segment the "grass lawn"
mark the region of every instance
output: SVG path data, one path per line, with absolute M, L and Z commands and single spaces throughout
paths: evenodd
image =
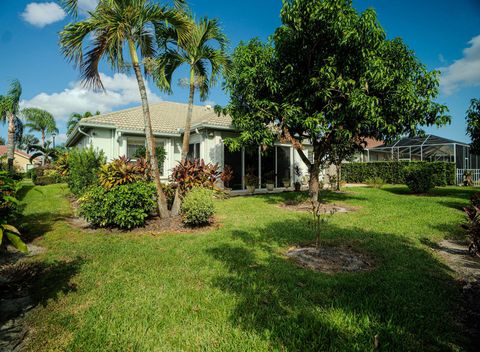
M 407 195 L 405 187 L 389 186 L 383 189 L 351 188 L 348 194 L 326 194 L 329 201 L 360 207 L 356 212 L 335 214 L 323 236 L 323 244 L 349 244 L 374 256 L 377 267 L 374 271 L 359 273 L 323 274 L 299 268 L 282 255 L 290 246 L 310 243 L 315 240 L 307 224 L 308 215 L 277 207 L 278 203 L 297 194 L 280 194 L 219 200 L 215 203 L 222 226 L 216 230 L 199 233 L 153 235 L 110 234 L 104 231 L 84 231 L 69 225 L 65 218 L 71 215 L 65 184 L 41 187 L 27 186 L 21 196 L 24 207 L 23 231 L 47 251 L 31 259 L 42 263 L 49 268 L 37 291 L 40 304 L 29 314 L 27 323 L 31 328 L 29 348 L 35 351 L 287 351 L 373 351 L 373 339 L 378 333 L 382 351 L 418 351 L 463 350 L 469 348 L 456 319 L 461 289 L 454 280 L 454 276 L 429 247 L 446 237 L 462 235 L 458 225 L 464 217 L 459 208 L 467 203 L 471 190 L 453 187 L 438 189 L 430 196 Z

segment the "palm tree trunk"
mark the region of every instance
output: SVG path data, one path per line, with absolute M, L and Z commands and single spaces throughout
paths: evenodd
M 181 156 L 182 160 L 186 158 L 189 151 L 190 133 L 192 116 L 193 112 L 193 108 L 195 88 L 195 74 L 194 69 L 195 68 L 191 67 L 190 72 L 190 91 L 189 96 L 187 116 L 185 124 L 183 141 L 182 152 Z
M 7 162 L 9 174 L 14 172 L 14 164 L 13 166 L 14 158 L 15 134 L 15 117 L 13 113 L 12 112 L 8 112 L 8 124 L 7 157 Z
M 43 148 L 45 148 L 45 130 L 42 129 L 41 131 L 42 147 Z M 42 157 L 42 166 L 45 165 L 45 153 Z
M 150 164 L 157 192 L 157 201 L 158 211 L 161 218 L 167 218 L 169 215 L 166 198 L 162 188 L 156 153 L 156 143 L 153 134 L 146 89 L 138 59 L 134 42 L 129 39 L 129 46 L 132 62 L 138 85 L 142 104 L 144 118 L 147 147 L 149 150 L 150 160 Z

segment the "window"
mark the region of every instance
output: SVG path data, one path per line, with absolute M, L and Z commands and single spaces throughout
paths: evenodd
M 189 151 L 187 157 L 187 159 L 192 160 L 196 159 L 200 159 L 200 143 L 194 143 L 189 145 Z
M 135 157 L 135 152 L 140 148 L 145 148 L 145 146 L 143 143 L 135 142 L 128 142 L 127 147 L 127 158 L 134 159 Z

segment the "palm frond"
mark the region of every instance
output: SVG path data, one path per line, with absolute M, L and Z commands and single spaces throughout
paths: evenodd
M 187 62 L 187 58 L 176 51 L 172 50 L 167 50 L 157 58 L 155 66 L 155 70 L 154 79 L 160 89 L 168 93 L 172 93 L 171 86 L 172 78 L 173 74 L 183 63 Z

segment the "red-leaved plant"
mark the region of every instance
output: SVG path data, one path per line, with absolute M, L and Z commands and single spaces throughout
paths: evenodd
M 171 176 L 171 181 L 177 184 L 181 193 L 184 194 L 189 190 L 195 187 L 201 187 L 213 189 L 220 174 L 218 164 L 206 164 L 203 159 L 201 160 L 196 159 L 192 161 L 187 159 L 178 162 L 178 164 L 173 170 Z

